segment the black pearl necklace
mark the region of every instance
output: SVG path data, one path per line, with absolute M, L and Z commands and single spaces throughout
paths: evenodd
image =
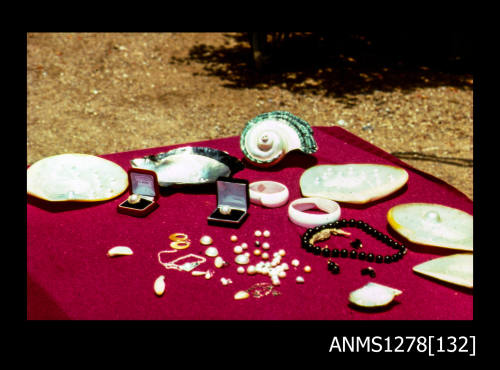
M 339 266 L 331 259 L 336 257 L 357 259 L 369 262 L 384 263 L 393 263 L 399 261 L 407 252 L 407 247 L 372 227 L 364 221 L 351 219 L 339 219 L 337 221 L 308 229 L 304 234 L 302 238 L 302 247 L 308 252 L 328 258 L 328 270 L 335 274 L 340 272 Z M 358 252 L 357 249 L 362 247 L 361 242 L 357 239 L 350 244 L 355 248 L 349 251 L 345 248 L 341 249 L 324 247 L 322 248 L 314 244 L 315 242 L 327 239 L 332 235 L 351 235 L 341 230 L 342 227 L 355 227 L 359 229 L 397 251 L 396 253 L 384 255 L 379 254 L 367 253 L 363 251 Z

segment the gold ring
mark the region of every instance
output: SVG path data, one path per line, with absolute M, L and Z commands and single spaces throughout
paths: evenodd
M 170 246 L 174 249 L 175 249 L 179 250 L 188 248 L 190 246 L 190 242 L 188 241 L 174 241 L 170 243 Z
M 174 233 L 169 236 L 169 239 L 173 241 L 184 241 L 188 240 L 188 235 L 183 233 Z

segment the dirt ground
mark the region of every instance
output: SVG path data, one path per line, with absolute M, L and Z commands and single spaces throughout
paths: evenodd
M 245 33 L 28 33 L 27 38 L 27 160 L 29 165 L 50 155 L 74 152 L 97 155 L 239 135 L 247 122 L 258 114 L 275 110 L 289 111 L 315 126 L 340 126 L 410 164 L 451 184 L 473 200 L 473 75 L 466 70 L 437 62 L 431 58 L 414 58 L 409 62 L 407 56 L 388 52 L 387 45 L 377 48 L 364 36 L 351 36 L 340 41 L 303 34 L 294 36 L 282 43 L 275 53 L 270 67 L 260 71 L 254 67 L 249 39 Z M 362 53 L 356 45 L 365 45 Z

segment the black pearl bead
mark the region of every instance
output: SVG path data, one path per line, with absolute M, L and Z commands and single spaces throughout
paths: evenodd
M 318 255 L 321 253 L 321 247 L 317 246 L 315 246 L 313 250 L 313 254 Z
M 340 256 L 345 258 L 346 257 L 348 256 L 348 252 L 347 249 L 342 249 L 340 252 Z
M 373 253 L 369 253 L 366 257 L 366 260 L 370 262 L 374 261 L 375 256 L 374 255 Z
M 386 244 L 388 244 L 390 240 L 389 236 L 384 234 L 382 237 L 381 241 L 385 243 Z
M 308 252 L 312 252 L 314 248 L 314 247 L 315 246 L 310 243 L 309 242 L 306 246 L 306 251 Z
M 375 235 L 375 238 L 380 241 L 382 240 L 385 235 L 382 232 L 378 231 L 377 232 Z
M 255 241 L 255 246 L 259 247 L 260 245 L 260 241 L 256 240 L 258 241 Z
M 339 221 L 338 219 L 339 226 L 342 227 L 346 226 L 347 224 L 347 220 L 345 219 L 340 219 Z
M 326 257 L 330 257 L 331 253 L 330 249 L 327 247 L 323 247 L 325 248 L 322 248 L 321 252 L 322 256 Z
M 328 262 L 328 270 L 330 270 L 330 272 L 335 265 L 336 265 L 334 261 L 330 260 Z
M 366 258 L 366 254 L 365 252 L 361 252 L 359 253 L 358 254 L 358 259 L 363 260 Z
M 358 239 L 356 239 L 349 244 L 354 248 L 358 248 L 362 247 L 362 244 L 360 240 Z
M 331 256 L 334 257 L 338 257 L 340 253 L 339 249 L 335 248 L 331 250 Z
M 355 226 L 356 222 L 356 220 L 352 219 L 351 218 L 348 222 L 348 225 L 351 226 Z
M 392 262 L 392 256 L 388 255 L 387 254 L 384 258 L 384 262 L 388 264 Z
M 368 234 L 370 235 L 372 234 L 374 229 L 370 226 L 367 226 L 364 231 Z
M 399 259 L 399 257 L 397 253 L 392 255 L 392 260 L 393 262 L 397 262 Z
M 360 228 L 361 229 L 363 227 L 364 223 L 362 220 L 358 220 L 357 222 L 356 220 L 356 227 Z
M 369 272 L 370 277 L 374 278 L 376 275 L 375 271 L 374 271 L 372 268 Z
M 351 250 L 349 253 L 349 257 L 355 259 L 357 256 L 357 251 L 355 250 Z
M 340 271 L 339 265 L 335 264 L 331 269 L 330 271 L 334 274 L 338 274 Z
M 376 263 L 382 263 L 384 258 L 382 255 L 377 255 L 375 258 Z
M 402 259 L 403 257 L 403 253 L 400 251 L 395 254 L 398 256 L 398 259 Z

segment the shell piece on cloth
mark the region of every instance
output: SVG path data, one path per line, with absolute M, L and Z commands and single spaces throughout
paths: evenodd
M 470 288 L 473 288 L 473 255 L 470 253 L 462 253 L 441 257 L 425 262 L 413 267 L 413 271 L 425 275 L 435 278 L 439 280 Z
M 407 203 L 395 206 L 388 211 L 387 216 L 388 222 L 395 231 L 413 243 L 438 247 L 469 251 L 473 251 L 473 216 L 460 210 L 438 204 L 426 203 Z
M 313 135 L 313 131 L 309 123 L 298 117 L 288 112 L 282 111 L 274 111 L 259 115 L 247 122 L 240 137 L 240 146 L 243 153 L 249 161 L 258 166 L 264 167 L 271 166 L 277 163 L 289 152 L 293 150 L 299 150 L 307 154 L 311 154 L 317 152 L 317 145 Z
M 132 249 L 126 246 L 115 246 L 108 250 L 107 254 L 109 257 L 124 256 L 133 255 L 133 253 Z
M 345 164 L 341 165 L 320 165 L 314 166 L 306 170 L 302 175 L 300 179 L 300 185 L 302 193 L 305 197 L 321 197 L 326 198 L 340 202 L 362 204 L 370 202 L 384 197 L 396 191 L 405 185 L 408 180 L 408 173 L 403 169 L 395 166 L 375 164 Z
M 134 159 L 130 162 L 132 167 L 146 169 L 156 172 L 160 186 L 166 187 L 174 185 L 191 185 L 209 183 L 215 182 L 219 176 L 229 177 L 239 171 L 243 170 L 244 166 L 240 160 L 222 151 L 207 147 L 194 147 L 189 146 L 173 149 L 169 151 Z
M 384 306 L 392 302 L 395 296 L 402 294 L 402 291 L 376 283 L 370 282 L 358 289 L 351 292 L 349 296 L 349 301 L 354 304 L 358 306 L 365 307 L 377 307 Z
M 36 162 L 27 169 L 27 193 L 38 198 L 53 202 L 69 201 L 90 202 L 102 201 L 112 199 L 122 194 L 128 188 L 128 175 L 122 167 L 113 162 L 96 156 L 77 153 L 63 154 L 47 157 Z

